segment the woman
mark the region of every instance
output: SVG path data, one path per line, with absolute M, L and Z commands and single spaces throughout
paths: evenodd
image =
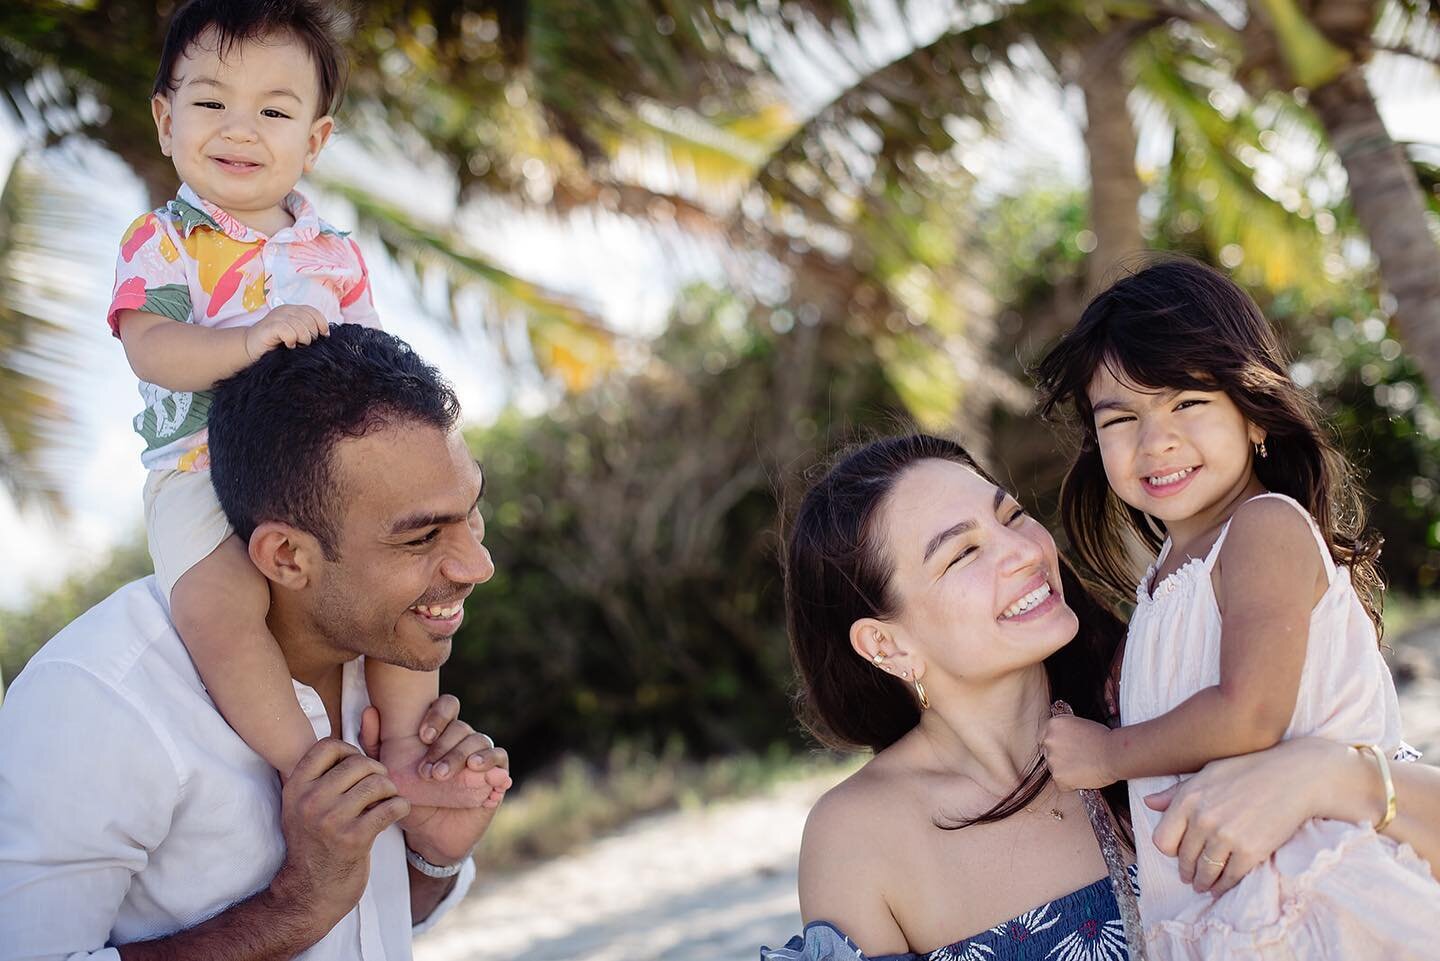
M 1126 958 L 1125 943 L 1115 892 L 1080 797 L 1052 785 L 1036 748 L 1054 699 L 1063 698 L 1082 717 L 1106 720 L 1104 689 L 1123 629 L 1092 600 L 1059 558 L 1050 534 L 956 444 L 924 435 L 881 440 L 851 453 L 808 492 L 793 525 L 786 560 L 787 607 L 806 723 L 821 740 L 835 747 L 872 749 L 876 754 L 861 770 L 826 794 L 810 813 L 800 856 L 800 900 L 806 933 L 765 959 L 929 959 Z M 1169 810 L 1155 841 L 1178 855 L 1185 882 L 1219 892 L 1215 874 L 1198 858 L 1207 840 L 1216 838 L 1248 867 L 1265 858 L 1310 816 L 1376 822 L 1386 806 L 1377 768 L 1348 746 L 1313 740 L 1289 742 L 1263 754 L 1217 761 L 1171 794 L 1146 802 Z M 1385 831 L 1440 864 L 1440 771 L 1414 764 L 1393 766 L 1400 813 Z

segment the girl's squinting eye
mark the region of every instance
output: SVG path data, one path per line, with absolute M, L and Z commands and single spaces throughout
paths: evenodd
M 1007 525 L 1013 524 L 1017 521 L 1022 519 L 1027 516 L 1027 512 L 1022 508 L 1017 506 L 1006 522 Z
M 1127 415 L 1110 419 L 1104 422 L 1099 425 L 1100 429 L 1106 428 L 1123 423 L 1135 420 L 1133 416 Z
M 1191 406 L 1208 404 L 1210 401 L 1205 399 L 1193 398 L 1188 398 L 1177 403 L 1175 408 L 1177 411 L 1186 409 Z

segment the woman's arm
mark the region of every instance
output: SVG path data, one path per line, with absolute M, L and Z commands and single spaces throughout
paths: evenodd
M 1289 740 L 1263 752 L 1215 761 L 1181 785 L 1145 799 L 1148 806 L 1165 812 L 1153 836 L 1160 851 L 1178 858 L 1181 878 L 1201 892 L 1224 893 L 1289 839 L 1307 820 L 1317 817 L 1364 823 L 1378 823 L 1385 810 L 1384 788 L 1371 755 L 1320 737 Z M 1436 871 L 1440 866 L 1440 769 L 1421 763 L 1392 763 L 1390 767 L 1397 794 L 1397 815 L 1382 833 L 1398 841 L 1409 843 Z M 1200 858 L 1201 851 L 1208 858 L 1226 863 L 1223 872 Z

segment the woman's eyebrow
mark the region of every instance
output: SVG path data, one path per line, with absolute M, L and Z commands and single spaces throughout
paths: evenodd
M 928 561 L 938 548 L 947 540 L 952 537 L 957 536 L 975 529 L 976 525 L 973 520 L 966 520 L 958 523 L 949 528 L 938 533 L 928 542 L 923 557 L 922 564 Z M 997 510 L 1001 504 L 1010 494 L 1004 489 L 997 487 L 994 496 L 992 510 Z

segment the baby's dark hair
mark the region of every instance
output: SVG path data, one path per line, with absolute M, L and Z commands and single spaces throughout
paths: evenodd
M 1365 526 L 1365 508 L 1356 472 L 1339 450 L 1314 399 L 1288 376 L 1285 351 L 1255 302 L 1229 278 L 1202 263 L 1181 257 L 1153 260 L 1112 284 L 1089 303 L 1075 327 L 1040 361 L 1035 372 L 1042 416 L 1051 420 L 1060 408 L 1069 410 L 1080 432 L 1080 449 L 1064 480 L 1061 496 L 1061 519 L 1074 550 L 1113 601 L 1129 602 L 1134 597 L 1134 574 L 1127 563 L 1127 533 L 1135 536 L 1154 553 L 1163 540 L 1143 513 L 1119 500 L 1106 480 L 1087 388 L 1103 364 L 1118 379 L 1142 389 L 1225 391 L 1247 420 L 1266 431 L 1267 457 L 1253 459 L 1254 473 L 1267 489 L 1288 495 L 1306 507 L 1318 524 L 1335 563 L 1346 565 L 1368 615 L 1381 632 L 1380 537 Z
M 179 8 L 170 20 L 154 85 L 152 95 L 165 95 L 175 91 L 174 72 L 176 63 L 192 46 L 211 32 L 219 55 L 224 58 L 239 44 L 278 36 L 291 36 L 306 48 L 315 66 L 319 88 L 319 116 L 332 114 L 338 109 L 346 79 L 347 59 L 340 39 L 348 32 L 350 21 L 342 4 L 315 0 L 192 0 Z

